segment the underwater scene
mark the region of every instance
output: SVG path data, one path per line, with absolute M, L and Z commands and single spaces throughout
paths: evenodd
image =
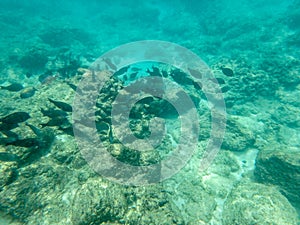
M 135 0 L 102 1 L 98 0 L 45 0 L 0 0 L 0 225 L 105 225 L 207 225 L 300 225 L 300 0 L 160 0 L 139 1 Z

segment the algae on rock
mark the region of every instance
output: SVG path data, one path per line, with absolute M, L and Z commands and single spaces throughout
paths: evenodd
M 258 181 L 264 183 L 269 184 L 276 185 L 285 196 L 289 199 L 291 203 L 295 203 L 299 208 L 300 196 L 300 159 L 300 152 L 298 148 L 292 147 L 281 147 L 283 148 L 271 149 L 265 149 L 261 150 L 257 157 L 256 161 L 255 176 Z
M 246 181 L 244 181 L 235 187 L 230 194 L 227 199 L 224 205 L 223 218 L 223 225 L 257 224 L 264 225 L 270 224 L 279 225 L 297 225 L 298 217 L 297 212 L 283 195 L 273 187 Z

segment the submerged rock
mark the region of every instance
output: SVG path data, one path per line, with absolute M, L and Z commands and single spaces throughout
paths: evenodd
M 248 122 L 242 118 L 244 117 L 236 116 L 228 116 L 226 131 L 223 141 L 222 146 L 224 149 L 232 151 L 244 151 L 252 147 L 255 142 L 255 140 L 253 132 L 249 128 L 249 124 L 246 123 Z
M 193 85 L 193 81 L 187 74 L 183 72 L 178 69 L 177 69 L 170 71 L 170 76 L 172 77 L 174 81 L 181 85 Z
M 299 148 L 294 148 L 285 146 L 285 147 L 274 149 L 273 148 L 261 150 L 257 157 L 256 161 L 255 176 L 258 181 L 263 183 L 277 185 L 280 189 L 280 190 L 291 202 L 299 205 L 300 199 L 300 159 L 300 152 Z
M 165 191 L 163 192 L 160 185 L 155 185 L 147 187 L 129 187 L 125 188 L 122 186 L 116 185 L 97 177 L 90 179 L 77 190 L 72 201 L 71 220 L 73 224 L 184 224 L 178 214 L 180 213 L 176 207 L 171 204 Z
M 274 187 L 266 186 L 266 185 L 249 182 L 243 182 L 233 189 L 229 196 L 224 204 L 223 213 L 223 225 L 257 224 L 264 225 L 270 224 L 279 225 L 296 225 L 298 221 L 297 216 L 297 212 L 291 205 L 286 198 L 277 191 Z
M 124 195 L 119 188 L 113 185 L 104 183 L 99 179 L 90 180 L 77 190 L 75 197 L 73 201 L 71 217 L 73 224 L 100 224 L 104 222 L 112 222 L 119 221 L 123 216 L 127 210 L 127 205 L 126 200 Z
M 8 161 L 5 162 L 1 161 L 0 170 L 0 175 L 1 173 L 0 180 L 0 192 L 1 192 L 3 188 L 7 185 L 11 183 L 16 179 L 18 175 L 17 168 L 17 163 L 12 161 L 8 162 Z
M 280 106 L 273 111 L 272 118 L 273 119 L 280 124 L 284 124 L 292 128 L 299 128 L 300 126 L 300 111 L 299 107 L 296 107 L 288 104 L 284 104 L 286 105 Z

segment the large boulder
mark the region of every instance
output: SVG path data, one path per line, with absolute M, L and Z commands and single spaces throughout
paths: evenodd
M 258 154 L 256 161 L 255 176 L 258 181 L 263 183 L 275 185 L 279 187 L 281 192 L 293 203 L 297 204 L 297 201 L 299 205 L 300 199 L 300 152 L 299 148 L 294 147 L 282 147 L 281 149 L 277 149 L 263 150 Z
M 265 224 L 290 225 L 297 224 L 298 220 L 296 211 L 291 205 L 287 199 L 282 195 L 273 187 L 246 181 L 241 183 L 232 190 L 224 204 L 223 213 L 223 225 L 241 225 L 254 224 L 267 225 Z

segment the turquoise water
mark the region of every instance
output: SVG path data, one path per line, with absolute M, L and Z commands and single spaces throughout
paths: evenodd
M 0 224 L 209 224 L 213 225 L 254 224 L 300 224 L 300 5 L 300 0 L 185 1 L 181 0 L 151 1 L 73 1 L 1 0 L 0 6 Z

